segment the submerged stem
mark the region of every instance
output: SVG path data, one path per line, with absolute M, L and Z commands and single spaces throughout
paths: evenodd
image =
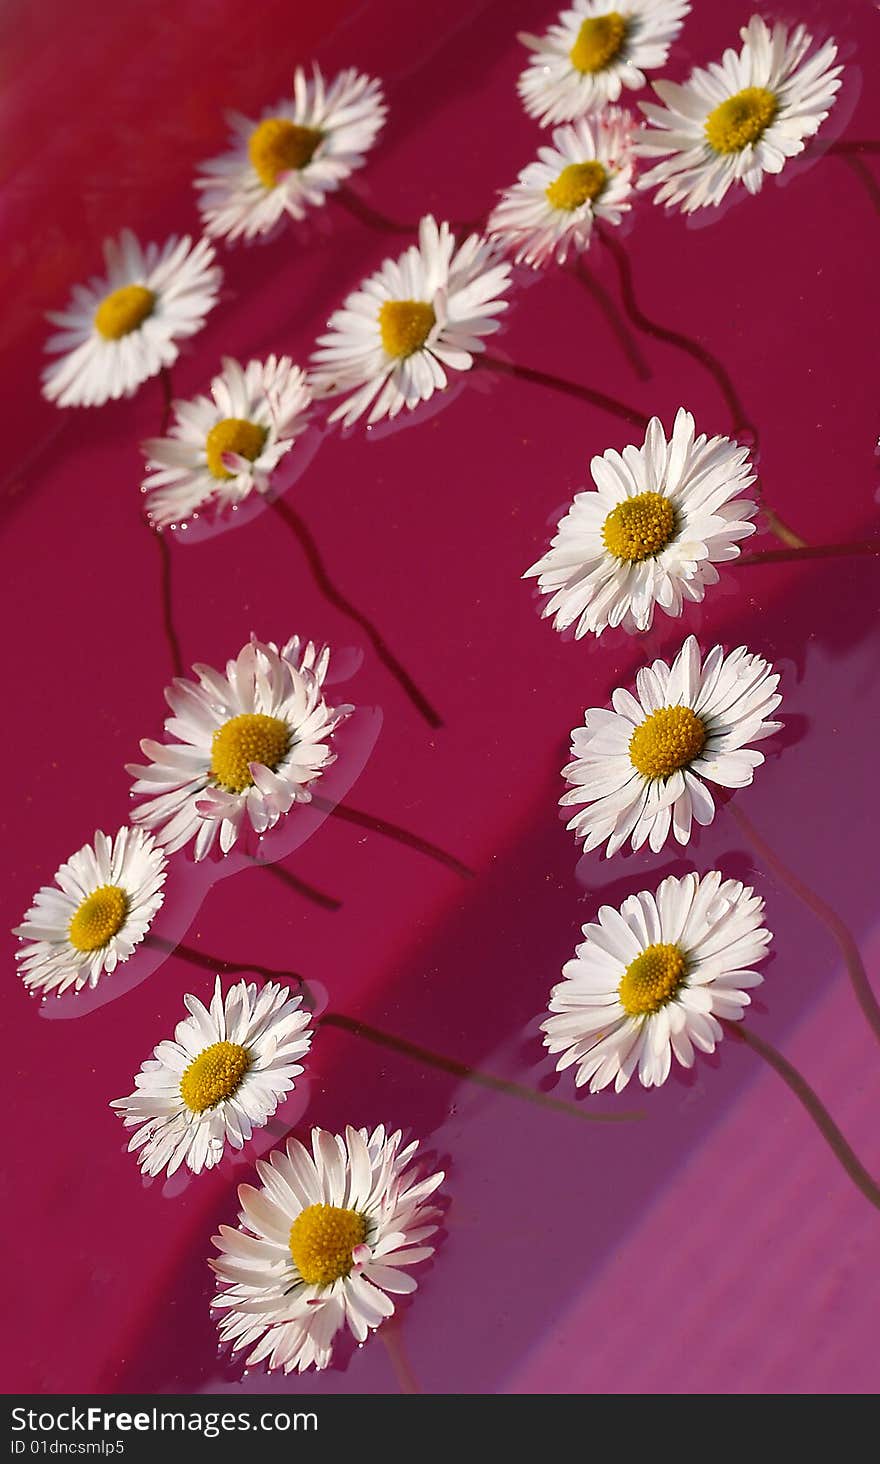
M 402 1337 L 402 1319 L 396 1315 L 387 1319 L 380 1327 L 378 1335 L 384 1344 L 401 1393 L 415 1395 L 423 1391 L 417 1379 L 404 1347 Z
M 821 897 L 788 868 L 739 808 L 731 802 L 730 811 L 767 865 L 792 892 L 829 929 L 841 952 L 854 994 L 864 1016 L 875 1037 L 880 1041 L 880 1006 L 869 981 L 856 941 L 843 920 Z
M 733 435 L 744 431 L 750 433 L 756 448 L 759 442 L 758 428 L 750 419 L 729 373 L 721 360 L 699 342 L 680 332 L 661 325 L 647 317 L 639 306 L 635 296 L 631 263 L 626 248 L 608 231 L 597 225 L 599 238 L 611 255 L 616 266 L 625 310 L 636 328 L 658 340 L 674 346 L 690 355 L 713 377 L 733 418 Z M 757 490 L 764 516 L 770 530 L 789 547 L 803 547 L 805 543 L 766 502 L 758 484 Z
M 298 894 L 303 896 L 322 908 L 335 912 L 342 908 L 342 901 L 326 893 L 288 870 L 279 864 L 266 863 L 254 860 L 255 867 L 265 870 Z
M 455 856 L 429 841 L 414 833 L 386 820 L 343 804 L 333 804 L 314 794 L 311 801 L 314 807 L 343 821 L 387 837 L 432 859 L 450 869 L 462 878 L 471 879 L 475 877 L 474 872 Z
M 332 196 L 356 219 L 367 226 L 383 233 L 414 235 L 417 231 L 417 225 L 401 222 L 390 218 L 369 204 L 348 186 L 343 185 Z
M 506 361 L 487 354 L 482 354 L 477 359 L 477 364 L 481 367 L 555 390 L 561 394 L 574 397 L 624 419 L 631 424 L 644 429 L 650 420 L 645 414 L 610 396 L 597 390 L 541 370 L 511 361 Z
M 145 937 L 144 944 L 163 951 L 169 956 L 175 956 L 200 969 L 210 970 L 216 975 L 223 973 L 235 974 L 251 972 L 266 980 L 286 982 L 296 982 L 301 988 L 305 988 L 305 980 L 300 974 L 293 971 L 277 969 L 253 962 L 236 962 L 207 953 L 181 943 L 176 944 L 151 933 Z
M 582 256 L 571 271 L 596 302 L 603 313 L 612 331 L 617 338 L 628 360 L 639 378 L 644 381 L 649 380 L 653 374 L 651 369 L 642 356 L 633 337 L 626 327 L 609 295 L 592 275 Z
M 818 1096 L 803 1077 L 783 1055 L 748 1028 L 736 1023 L 725 1023 L 728 1032 L 750 1047 L 780 1076 L 805 1109 L 848 1176 L 869 1202 L 880 1210 L 880 1188 L 862 1164 Z
M 174 622 L 173 611 L 171 555 L 167 539 L 164 532 L 160 530 L 152 530 L 158 547 L 161 561 L 161 597 L 163 626 L 166 639 L 171 654 L 172 664 L 175 676 L 183 676 L 184 664 L 178 635 Z
M 644 1115 L 639 1112 L 605 1113 L 601 1114 L 590 1113 L 584 1107 L 496 1076 L 386 1032 L 340 1012 L 329 1012 L 320 1018 L 320 1024 L 344 1030 L 369 1042 L 477 1085 L 542 1107 L 565 1113 L 582 1121 L 594 1123 L 617 1123 L 643 1119 Z
M 737 565 L 751 565 L 782 562 L 794 562 L 802 560 L 866 555 L 880 557 L 880 538 L 874 540 L 813 546 L 803 544 L 784 549 L 759 551 L 742 555 L 736 560 Z
M 302 518 L 283 498 L 273 500 L 272 506 L 296 538 L 323 593 L 334 606 L 359 625 L 365 632 L 381 662 L 398 683 L 418 712 L 433 729 L 443 725 L 442 718 L 388 646 L 384 638 L 368 616 L 358 609 L 332 582 L 314 537 Z
M 880 185 L 863 159 L 854 152 L 842 153 L 843 159 L 853 173 L 859 180 L 863 187 L 875 210 L 880 214 Z

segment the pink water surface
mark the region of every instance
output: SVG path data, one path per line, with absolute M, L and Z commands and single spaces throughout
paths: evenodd
M 834 936 L 746 838 L 731 809 L 742 809 L 775 852 L 848 926 L 877 985 L 876 831 L 877 559 L 861 554 L 730 567 L 705 604 L 635 640 L 616 631 L 578 644 L 555 635 L 521 579 L 596 453 L 641 438 L 622 416 L 544 387 L 479 369 L 432 411 L 390 432 L 312 430 L 309 464 L 289 492 L 345 593 L 376 622 L 444 719 L 432 732 L 379 662 L 360 629 L 322 596 L 294 539 L 271 508 L 204 541 L 171 543 L 173 615 L 184 658 L 221 665 L 248 637 L 314 636 L 340 648 L 346 695 L 366 710 L 338 739 L 337 797 L 449 850 L 476 873 L 472 880 L 396 841 L 329 816 L 287 832 L 280 866 L 342 903 L 331 910 L 261 869 L 242 867 L 218 884 L 175 856 L 162 928 L 231 973 L 250 964 L 303 973 L 330 1008 L 448 1058 L 578 1104 L 575 1112 L 536 1106 L 336 1027 L 318 1031 L 308 1080 L 253 1148 L 188 1183 L 143 1183 L 108 1100 L 130 1090 L 133 1072 L 182 1015 L 183 992 L 209 993 L 214 974 L 175 955 L 109 979 L 97 1000 L 39 1005 L 23 992 L 7 937 L 3 1149 L 7 1227 L 3 1382 L 7 1390 L 393 1392 L 416 1381 L 424 1392 L 867 1392 L 877 1388 L 878 1220 L 789 1089 L 735 1040 L 657 1092 L 576 1098 L 570 1073 L 557 1079 L 537 1033 L 550 988 L 596 906 L 689 869 L 721 868 L 760 887 L 776 942 L 749 1023 L 808 1077 L 869 1169 L 880 1173 L 878 1049 L 854 1000 Z M 0 221 L 5 278 L 2 369 L 5 674 L 4 929 L 18 922 L 36 887 L 98 827 L 112 830 L 128 816 L 127 762 L 143 736 L 159 736 L 172 659 L 162 620 L 160 552 L 141 518 L 138 441 L 158 430 L 159 384 L 101 410 L 58 412 L 38 395 L 45 310 L 62 306 L 72 283 L 98 269 L 101 239 L 127 223 L 147 239 L 199 228 L 190 181 L 195 163 L 225 147 L 224 106 L 254 112 L 286 91 L 296 62 L 357 66 L 385 78 L 392 113 L 383 140 L 353 188 L 396 221 L 481 219 L 542 138 L 517 101 L 518 29 L 541 30 L 555 14 L 547 0 L 451 0 L 446 4 L 182 0 L 88 6 L 8 0 L 0 20 L 4 185 Z M 832 141 L 880 138 L 875 6 L 793 0 L 753 8 L 839 37 L 847 82 L 818 145 L 759 196 L 689 224 L 641 199 L 623 235 L 641 310 L 722 360 L 758 433 L 765 498 L 810 545 L 857 543 L 876 533 L 876 242 L 880 157 L 826 151 Z M 211 1315 L 210 1234 L 236 1216 L 235 1190 L 261 1151 L 293 1129 L 383 1122 L 413 1131 L 448 1170 L 444 1238 L 388 1348 L 378 1336 L 316 1379 L 249 1374 L 218 1352 Z M 555 809 L 570 729 L 646 659 L 674 654 L 685 632 L 769 655 L 782 670 L 785 725 L 753 783 L 684 851 L 581 860 Z M 589 264 L 607 304 L 562 270 L 518 285 L 495 354 L 592 387 L 668 425 L 682 403 L 710 435 L 735 426 L 716 375 L 679 345 L 631 330 L 646 369 L 639 372 L 619 332 L 620 286 L 613 259 L 597 245 Z M 254 247 L 223 251 L 223 300 L 173 370 L 176 395 L 203 391 L 221 356 L 287 351 L 301 362 L 341 296 L 408 237 L 379 234 L 332 201 L 305 226 Z M 697 1 L 666 72 L 676 80 L 735 41 L 750 5 Z M 749 549 L 780 548 L 764 524 Z

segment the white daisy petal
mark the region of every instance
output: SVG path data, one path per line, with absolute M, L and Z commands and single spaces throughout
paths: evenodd
M 258 1166 L 262 1189 L 245 1186 L 239 1191 L 243 1207 L 238 1231 L 223 1225 L 213 1241 L 220 1255 L 210 1261 L 219 1285 L 212 1304 L 218 1313 L 221 1341 L 232 1343 L 233 1351 L 248 1347 L 248 1365 L 266 1360 L 269 1368 L 287 1371 L 327 1368 L 336 1334 L 345 1326 L 360 1343 L 395 1311 L 394 1295 L 414 1292 L 417 1282 L 400 1268 L 418 1264 L 433 1254 L 433 1246 L 422 1243 L 435 1232 L 438 1215 L 431 1198 L 444 1177 L 441 1171 L 419 1181 L 412 1161 L 417 1145 L 401 1148 L 401 1133 L 387 1135 L 381 1126 L 374 1131 L 348 1129 L 344 1136 L 312 1130 L 310 1152 L 294 1138 Z
M 335 729 L 353 710 L 352 706 L 329 707 L 321 689 L 329 663 L 329 651 L 294 637 L 281 650 L 272 642 L 262 643 L 254 637 L 226 667 L 224 675 L 207 666 L 195 665 L 196 683 L 179 677 L 165 695 L 176 715 L 166 720 L 166 732 L 182 740 L 165 744 L 146 739 L 141 746 L 151 765 L 128 764 L 135 795 L 148 795 L 132 814 L 133 821 L 151 828 L 169 852 L 195 839 L 195 860 L 206 858 L 217 837 L 223 855 L 232 848 L 248 825 L 259 834 L 272 827 L 299 801 L 308 801 L 308 788 L 336 758 L 328 743 Z
M 553 131 L 553 148 L 541 147 L 539 160 L 530 164 L 520 173 L 517 183 L 505 192 L 488 220 L 488 233 L 516 257 L 516 261 L 537 268 L 552 260 L 559 264 L 589 248 L 595 219 L 617 226 L 631 207 L 633 168 L 631 147 L 632 123 L 630 114 L 619 108 L 609 108 L 596 116 Z
M 635 850 L 646 843 L 658 853 L 671 834 L 680 845 L 689 843 L 694 823 L 705 827 L 714 819 L 715 803 L 706 783 L 733 788 L 749 785 L 764 755 L 744 745 L 770 736 L 781 724 L 767 719 L 782 701 L 777 689 L 779 678 L 769 663 L 740 647 L 725 657 L 722 647 L 715 647 L 702 659 L 696 637 L 688 637 L 670 667 L 660 660 L 638 672 L 636 680 L 638 699 L 620 688 L 613 693 L 613 710 L 591 708 L 585 712 L 584 725 L 571 732 L 571 761 L 561 770 L 570 787 L 560 800 L 562 807 L 580 806 L 568 825 L 589 851 L 607 842 L 607 858 L 629 841 Z
M 202 164 L 195 182 L 206 233 L 216 237 L 253 239 L 270 231 L 285 217 L 302 220 L 309 208 L 319 206 L 352 172 L 362 167 L 388 115 L 380 82 L 351 68 L 339 73 L 328 85 L 316 64 L 310 79 L 300 66 L 294 76 L 293 95 L 266 109 L 257 121 L 239 116 L 232 118 L 233 134 L 231 150 Z
M 159 527 L 182 522 L 209 505 L 220 510 L 241 503 L 253 492 L 267 493 L 273 473 L 307 423 L 311 395 L 305 373 L 288 358 L 271 356 L 264 361 L 252 360 L 245 366 L 232 359 L 224 359 L 222 372 L 211 382 L 211 394 L 188 402 L 174 402 L 174 417 L 168 436 L 141 444 L 148 464 L 142 487 L 150 520 Z
M 134 1093 L 111 1102 L 127 1127 L 136 1129 L 128 1147 L 140 1149 L 138 1161 L 145 1173 L 173 1172 L 184 1162 L 194 1173 L 218 1164 L 227 1145 L 239 1150 L 255 1128 L 263 1126 L 293 1089 L 312 1039 L 309 1014 L 301 1009 L 302 998 L 283 985 L 269 982 L 262 989 L 243 980 L 223 994 L 218 976 L 209 1011 L 191 995 L 183 998 L 190 1015 L 176 1027 L 174 1044 L 161 1042 L 136 1076 Z
M 56 886 L 41 887 L 21 924 L 13 931 L 23 942 L 15 953 L 24 984 L 33 991 L 61 993 L 69 988 L 94 987 L 104 973 L 111 974 L 119 963 L 127 961 L 147 934 L 164 898 L 163 887 L 166 876 L 166 855 L 151 835 L 139 829 L 122 827 L 112 841 L 100 830 L 95 835 L 94 846 L 86 845 L 55 873 Z
M 716 563 L 735 559 L 740 554 L 739 541 L 754 532 L 755 500 L 743 495 L 754 480 L 747 451 L 726 437 L 695 437 L 691 414 L 679 409 L 669 444 L 657 419 L 650 422 L 642 448 L 628 446 L 621 457 L 613 449 L 590 462 L 595 491 L 579 491 L 558 526 L 550 548 L 523 576 L 537 577 L 540 593 L 550 597 L 543 611 L 560 631 L 575 624 L 577 637 L 620 625 L 630 633 L 650 629 L 656 605 L 673 618 L 681 615 L 683 593 L 691 603 L 702 601 L 706 588 L 719 580 Z
M 388 260 L 330 317 L 327 333 L 319 337 L 309 381 L 315 397 L 344 397 L 328 420 L 341 420 L 346 427 L 367 413 L 367 425 L 414 409 L 448 384 L 445 369 L 469 370 L 473 352 L 483 350 L 482 338 L 497 329 L 496 315 L 508 306 L 502 296 L 510 286 L 510 265 L 499 262 L 499 245 L 474 233 L 457 248 L 449 226 L 428 215 L 420 221 L 418 245 L 413 245 L 396 261 Z
M 691 7 L 687 0 L 572 0 L 571 8 L 564 10 L 541 38 L 522 33 L 519 38 L 533 54 L 517 85 L 526 111 L 545 125 L 577 119 L 619 99 L 623 90 L 637 89 L 645 85 L 645 71 L 662 67 Z
M 772 934 L 762 926 L 764 906 L 752 889 L 713 870 L 701 879 L 695 874 L 664 880 L 655 895 L 646 890 L 628 898 L 617 916 L 637 938 L 613 961 L 593 959 L 599 925 L 583 926 L 584 941 L 564 968 L 563 981 L 552 988 L 548 1018 L 542 1023 L 545 1047 L 556 1056 L 558 1072 L 574 1065 L 576 1085 L 598 1091 L 612 1083 L 621 1092 L 636 1069 L 644 1087 L 660 1086 L 669 1075 L 673 1055 L 685 1068 L 693 1065 L 694 1049 L 711 1053 L 724 1032 L 716 1017 L 738 1021 L 749 1001 L 747 990 L 761 983 L 762 977 L 749 967 L 764 957 Z M 612 912 L 607 906 L 601 913 L 607 923 Z
M 757 15 L 741 30 L 742 50 L 725 52 L 723 63 L 695 69 L 684 86 L 658 81 L 653 88 L 664 105 L 640 104 L 649 124 L 636 135 L 635 153 L 660 161 L 639 179 L 639 188 L 657 187 L 655 202 L 687 212 L 720 204 L 731 187 L 741 183 L 752 195 L 760 191 L 764 173 L 780 174 L 788 158 L 798 155 L 818 130 L 836 99 L 842 68 L 833 64 L 838 51 L 833 41 L 825 42 L 808 61 L 803 60 L 813 41 L 802 25 L 790 32 L 782 23 L 770 27 Z
M 128 230 L 117 239 L 105 241 L 106 278 L 94 278 L 87 288 L 76 287 L 65 315 L 48 317 L 66 327 L 62 335 L 49 338 L 45 349 L 61 356 L 43 372 L 43 395 L 60 406 L 98 406 L 111 399 L 131 396 L 143 382 L 174 362 L 178 355 L 178 341 L 197 334 L 217 300 L 222 276 L 212 245 L 202 238 L 194 246 L 190 238 L 170 238 L 161 249 L 152 244 L 143 248 Z

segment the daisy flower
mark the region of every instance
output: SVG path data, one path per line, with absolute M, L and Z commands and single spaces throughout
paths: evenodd
M 336 1334 L 346 1326 L 360 1343 L 395 1311 L 393 1295 L 413 1292 L 418 1284 L 405 1270 L 432 1255 L 435 1247 L 423 1243 L 436 1232 L 439 1213 L 429 1200 L 444 1178 L 442 1171 L 421 1179 L 412 1163 L 418 1143 L 403 1146 L 400 1131 L 387 1135 L 382 1125 L 371 1132 L 347 1127 L 343 1138 L 315 1128 L 311 1135 L 312 1153 L 294 1138 L 257 1165 L 261 1187 L 240 1186 L 240 1228 L 222 1226 L 213 1240 L 221 1255 L 209 1261 L 220 1283 L 212 1306 L 223 1313 L 219 1323 L 220 1336 L 236 1352 L 249 1347 L 248 1365 L 267 1360 L 268 1368 L 286 1371 L 327 1368 Z
M 568 824 L 588 852 L 607 841 L 606 857 L 610 857 L 629 839 L 634 850 L 648 842 L 652 852 L 659 853 L 671 830 L 680 845 L 689 843 L 693 820 L 704 827 L 712 822 L 716 809 L 707 782 L 732 789 L 748 786 L 765 757 L 747 745 L 777 732 L 782 723 L 767 720 L 782 701 L 776 690 L 780 678 L 769 663 L 740 646 L 725 657 L 722 646 L 715 646 L 702 661 L 696 637 L 688 637 L 671 666 L 659 659 L 636 674 L 637 698 L 623 688 L 616 689 L 611 699 L 614 710 L 588 709 L 584 725 L 571 732 L 571 762 L 562 771 L 571 788 L 560 800 L 562 806 L 585 805 Z
M 762 984 L 762 976 L 750 968 L 763 958 L 772 935 L 763 925 L 764 903 L 751 888 L 714 870 L 705 876 L 666 877 L 655 894 L 645 890 L 626 899 L 620 909 L 603 905 L 596 923 L 583 926 L 584 941 L 563 969 L 563 981 L 552 989 L 549 1009 L 552 1014 L 542 1025 L 545 1046 L 558 1057 L 557 1071 L 576 1065 L 576 1084 L 597 1092 L 613 1081 L 619 1093 L 637 1069 L 643 1087 L 661 1086 L 669 1076 L 672 1055 L 686 1068 L 692 1067 L 695 1049 L 711 1054 L 724 1034 L 718 1018 L 739 1021 L 750 1002 L 748 989 Z
M 279 1104 L 293 1089 L 312 1039 L 309 1013 L 301 1008 L 302 997 L 283 985 L 269 982 L 261 988 L 241 980 L 223 995 L 219 976 L 209 1008 L 191 994 L 183 998 L 190 1015 L 176 1026 L 173 1040 L 160 1042 L 135 1078 L 135 1092 L 110 1104 L 134 1132 L 127 1148 L 139 1152 L 138 1162 L 145 1175 L 172 1174 L 184 1163 L 195 1174 L 219 1164 L 227 1145 L 239 1150 L 274 1115 Z
M 141 488 L 147 496 L 147 512 L 152 522 L 160 526 L 180 522 L 209 502 L 220 509 L 241 503 L 252 492 L 267 493 L 272 474 L 306 424 L 311 395 L 304 372 L 288 358 L 271 356 L 264 362 L 253 360 L 244 367 L 232 358 L 224 358 L 222 372 L 211 382 L 211 395 L 174 403 L 175 421 L 167 437 L 145 441 L 142 445 L 149 466 Z
M 665 64 L 670 45 L 674 42 L 691 7 L 687 0 L 617 0 L 618 8 L 608 9 L 608 0 L 573 0 L 572 8 L 564 10 L 542 38 L 521 32 L 518 39 L 534 53 L 519 80 L 518 89 L 527 112 L 545 125 L 574 120 L 619 99 L 623 89 L 638 89 L 646 84 L 645 70 L 657 69 Z
M 15 953 L 25 985 L 30 989 L 60 994 L 69 988 L 95 987 L 105 971 L 110 975 L 120 963 L 126 962 L 146 935 L 164 899 L 162 887 L 166 876 L 166 857 L 149 833 L 123 826 L 112 839 L 100 831 L 55 872 L 55 885 L 41 887 L 21 924 L 12 931 L 25 942 Z
M 520 174 L 517 183 L 506 191 L 488 221 L 488 233 L 516 254 L 516 262 L 538 267 L 553 259 L 563 265 L 570 253 L 577 254 L 589 247 L 594 219 L 602 219 L 616 226 L 631 207 L 629 198 L 632 191 L 631 118 L 624 110 L 611 107 L 596 117 L 554 130 L 552 147 L 540 147 L 537 161 L 530 163 Z
M 411 246 L 396 261 L 388 260 L 350 296 L 328 322 L 330 333 L 319 338 L 311 380 L 314 395 L 329 396 L 351 393 L 331 414 L 329 421 L 341 419 L 347 427 L 372 406 L 367 423 L 395 417 L 404 407 L 411 410 L 447 386 L 447 370 L 460 371 L 471 368 L 474 354 L 485 350 L 482 338 L 498 329 L 497 315 L 508 306 L 500 297 L 510 286 L 510 264 L 498 262 L 498 246 L 473 233 L 457 248 L 449 226 L 427 215 L 419 224 L 419 244 Z
M 741 29 L 742 51 L 726 50 L 720 62 L 694 70 L 685 86 L 659 81 L 653 87 L 664 106 L 640 104 L 652 126 L 640 130 L 635 150 L 643 156 L 665 158 L 639 179 L 639 188 L 659 186 L 654 202 L 680 206 L 685 213 L 721 202 L 731 186 L 741 182 L 752 195 L 761 189 L 765 173 L 780 174 L 788 158 L 799 155 L 826 117 L 840 86 L 841 67 L 832 65 L 838 50 L 830 39 L 805 61 L 813 40 L 801 24 L 789 33 L 787 26 L 776 23 L 771 30 L 758 15 Z
M 576 623 L 575 638 L 621 625 L 629 632 L 649 630 L 656 605 L 671 617 L 681 616 L 684 600 L 699 602 L 720 577 L 716 565 L 739 557 L 739 541 L 755 532 L 756 502 L 741 495 L 754 481 L 747 449 L 724 437 L 696 436 L 693 415 L 680 408 L 668 443 L 659 419 L 650 420 L 642 448 L 627 446 L 621 454 L 611 449 L 590 461 L 595 490 L 577 493 L 548 550 L 522 577 L 537 576 L 540 592 L 551 597 L 541 612 L 561 632 Z
M 354 709 L 350 706 L 328 707 L 321 690 L 330 655 L 294 637 L 281 648 L 252 638 L 235 659 L 228 661 L 225 676 L 205 664 L 192 667 L 199 681 L 177 677 L 164 694 L 174 716 L 166 720 L 165 731 L 177 740 L 166 744 L 146 739 L 139 744 L 150 764 L 126 766 L 135 780 L 132 793 L 147 798 L 132 814 L 133 820 L 157 831 L 157 836 L 169 854 L 195 839 L 195 860 L 204 859 L 217 839 L 224 855 L 234 846 L 248 821 L 258 835 L 271 828 L 295 803 L 311 801 L 309 786 L 335 758 L 327 742 L 337 726 Z
M 266 110 L 258 122 L 235 113 L 228 114 L 234 140 L 230 151 L 201 165 L 201 174 L 195 181 L 206 231 L 209 235 L 250 239 L 268 232 L 286 215 L 302 220 L 308 208 L 323 204 L 327 194 L 337 189 L 342 181 L 362 165 L 384 123 L 387 112 L 380 82 L 350 68 L 338 74 L 328 86 L 316 64 L 310 80 L 301 67 L 294 73 L 293 96 Z
M 179 354 L 178 341 L 196 334 L 216 302 L 222 276 L 212 245 L 203 239 L 193 245 L 190 238 L 171 238 L 161 247 L 151 242 L 144 249 L 131 232 L 125 229 L 118 238 L 104 243 L 106 275 L 74 288 L 68 310 L 47 317 L 62 329 L 45 344 L 48 352 L 62 357 L 44 370 L 43 395 L 60 406 L 94 406 L 132 394 L 143 382 L 173 364 Z

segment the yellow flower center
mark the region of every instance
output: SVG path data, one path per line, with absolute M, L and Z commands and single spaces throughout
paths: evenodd
M 702 720 L 688 706 L 674 706 L 653 711 L 632 733 L 628 749 L 632 766 L 647 779 L 667 778 L 680 769 L 690 764 L 702 751 L 706 740 L 706 729 Z
M 383 303 L 379 312 L 379 325 L 383 347 L 388 355 L 400 358 L 408 357 L 422 348 L 436 321 L 435 311 L 429 303 L 413 300 L 390 300 Z
M 573 66 L 582 73 L 591 74 L 604 70 L 619 55 L 625 44 L 629 27 L 629 20 L 615 10 L 604 15 L 589 17 L 582 23 L 576 40 L 569 54 Z
M 675 513 L 671 501 L 660 493 L 646 492 L 620 502 L 606 517 L 602 530 L 603 541 L 611 554 L 623 561 L 638 562 L 656 555 L 671 539 L 675 526 Z
M 143 286 L 132 284 L 120 288 L 108 295 L 99 305 L 94 315 L 94 325 L 101 336 L 108 340 L 118 340 L 137 329 L 154 310 L 156 301 L 155 293 Z
M 219 421 L 211 428 L 207 436 L 205 447 L 208 468 L 215 479 L 227 479 L 235 475 L 224 466 L 223 459 L 225 453 L 234 453 L 253 462 L 261 452 L 267 436 L 267 429 L 246 419 L 228 418 Z
M 684 955 L 675 944 L 655 944 L 648 947 L 627 966 L 618 988 L 620 1002 L 629 1016 L 643 1016 L 652 1015 L 673 998 L 683 982 L 686 965 Z
M 708 116 L 705 123 L 705 135 L 711 147 L 717 154 L 728 154 L 738 152 L 759 140 L 778 112 L 778 99 L 774 93 L 763 87 L 749 87 L 722 102 Z
M 234 1093 L 250 1067 L 251 1059 L 247 1049 L 238 1044 L 226 1041 L 220 1041 L 208 1047 L 187 1066 L 180 1080 L 180 1094 L 187 1107 L 194 1113 L 200 1113 L 214 1106 Z
M 87 953 L 104 948 L 124 925 L 129 909 L 129 897 L 123 889 L 114 885 L 103 885 L 83 900 L 71 919 L 68 930 L 68 939 L 77 951 Z
M 304 168 L 311 160 L 322 138 L 322 133 L 316 129 L 298 125 L 285 118 L 269 118 L 260 123 L 251 134 L 248 145 L 250 161 L 260 180 L 266 188 L 274 188 L 280 175 L 287 172 Z
M 353 1263 L 353 1249 L 364 1241 L 367 1227 L 365 1217 L 356 1211 L 318 1202 L 308 1207 L 299 1214 L 290 1229 L 289 1246 L 294 1262 L 304 1282 L 315 1285 L 330 1285 L 338 1279 L 349 1276 Z
M 289 750 L 291 739 L 290 726 L 282 719 L 262 714 L 241 714 L 224 723 L 213 735 L 211 753 L 211 772 L 216 783 L 229 792 L 238 794 L 254 784 L 249 768 L 251 763 L 258 763 L 274 771 Z
M 601 162 L 595 160 L 567 165 L 545 191 L 547 199 L 554 208 L 567 211 L 573 211 L 579 208 L 587 201 L 594 202 L 603 191 L 607 183 L 607 171 Z

